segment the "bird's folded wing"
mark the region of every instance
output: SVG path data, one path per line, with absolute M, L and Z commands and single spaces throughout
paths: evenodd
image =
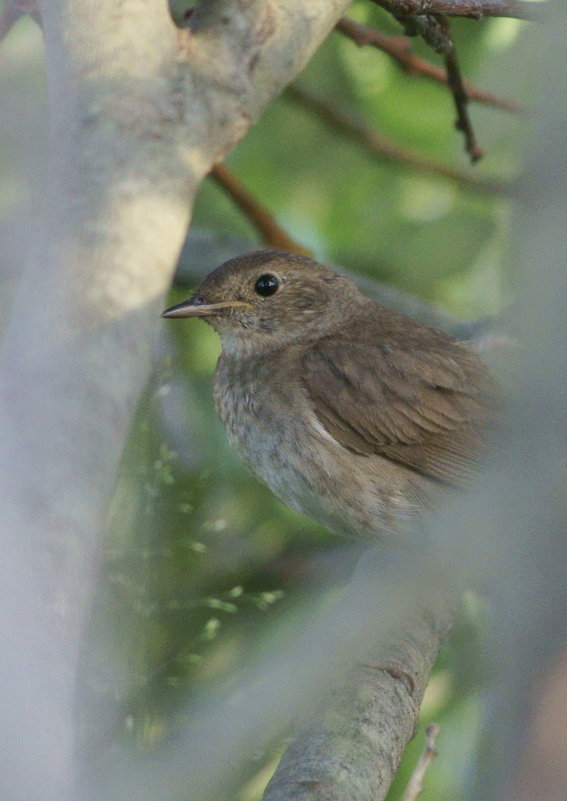
M 367 342 L 343 341 L 334 338 L 320 341 L 307 351 L 304 358 L 303 380 L 315 414 L 326 429 L 340 444 L 361 455 L 379 454 L 439 481 L 461 484 L 473 473 L 480 449 L 480 432 L 489 415 L 485 395 L 490 389 L 490 380 L 475 356 L 452 342 L 447 354 L 425 350 L 404 350 L 402 345 L 374 345 Z

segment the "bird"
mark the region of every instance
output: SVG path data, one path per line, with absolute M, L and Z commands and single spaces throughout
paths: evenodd
M 201 318 L 219 334 L 222 348 L 213 383 L 214 401 L 230 442 L 245 464 L 281 501 L 337 534 L 376 540 L 408 529 L 446 490 L 466 487 L 478 471 L 491 427 L 497 415 L 497 384 L 478 355 L 465 343 L 376 302 L 362 294 L 349 277 L 305 256 L 278 250 L 259 250 L 228 260 L 210 273 L 190 298 L 163 311 L 164 318 Z

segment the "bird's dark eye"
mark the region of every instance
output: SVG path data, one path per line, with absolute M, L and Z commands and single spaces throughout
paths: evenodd
M 278 289 L 280 284 L 278 277 L 272 274 L 262 274 L 257 280 L 254 286 L 255 292 L 264 297 L 272 296 Z

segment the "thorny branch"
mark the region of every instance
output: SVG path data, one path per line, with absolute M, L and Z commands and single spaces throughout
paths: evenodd
M 465 148 L 473 163 L 479 160 L 484 155 L 484 151 L 478 146 L 468 111 L 468 96 L 463 81 L 450 25 L 446 16 L 440 15 L 420 15 L 418 16 L 397 16 L 408 36 L 420 35 L 427 44 L 443 57 L 447 71 L 448 85 L 452 93 L 457 113 L 455 127 L 463 133 L 465 140 Z
M 448 81 L 447 71 L 412 53 L 409 39 L 404 36 L 391 36 L 369 26 L 357 22 L 347 17 L 343 17 L 336 26 L 337 30 L 354 41 L 359 46 L 369 45 L 375 47 L 393 58 L 407 75 L 424 77 L 443 85 L 447 85 Z M 524 110 L 521 105 L 513 101 L 479 89 L 464 79 L 463 84 L 470 101 L 474 101 L 506 111 L 519 113 Z
M 473 163 L 479 160 L 485 154 L 477 142 L 468 111 L 469 95 L 461 73 L 451 29 L 447 16 L 471 16 L 476 18 L 489 14 L 489 9 L 499 10 L 498 16 L 515 15 L 524 11 L 527 4 L 517 0 L 510 2 L 504 0 L 500 3 L 474 2 L 458 2 L 448 3 L 435 0 L 404 0 L 396 2 L 392 0 L 373 0 L 379 5 L 391 13 L 401 24 L 407 36 L 421 36 L 425 42 L 444 58 L 446 70 L 446 82 L 452 93 L 457 113 L 455 127 L 464 134 L 465 148 Z
M 468 111 L 469 97 L 464 84 L 453 40 L 449 23 L 446 17 L 438 17 L 438 23 L 446 33 L 451 45 L 444 55 L 449 87 L 452 93 L 457 113 L 455 127 L 463 133 L 465 140 L 465 148 L 473 163 L 482 158 L 484 151 L 478 146 Z

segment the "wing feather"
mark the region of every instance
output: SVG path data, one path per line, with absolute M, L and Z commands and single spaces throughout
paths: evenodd
M 488 373 L 475 355 L 447 336 L 447 353 L 413 347 L 410 353 L 400 343 L 374 344 L 367 341 L 344 341 L 335 337 L 317 341 L 305 354 L 303 364 L 303 382 L 315 414 L 329 433 L 346 448 L 365 456 L 379 454 L 439 481 L 460 484 L 472 476 L 480 451 L 481 431 L 490 417 L 488 397 L 493 387 Z

